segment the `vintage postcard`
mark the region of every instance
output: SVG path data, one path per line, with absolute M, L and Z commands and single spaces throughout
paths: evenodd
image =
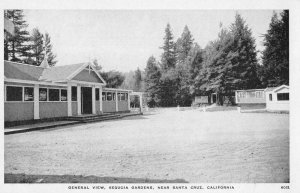
M 267 1 L 247 5 L 233 1 L 224 6 L 201 2 L 175 1 L 174 5 L 168 6 L 171 1 L 162 1 L 150 7 L 148 3 L 132 5 L 94 2 L 75 1 L 72 5 L 57 1 L 52 4 L 38 5 L 35 1 L 15 3 L 6 1 L 2 9 L 3 30 L 2 91 L 3 155 L 3 179 L 0 192 L 10 193 L 18 192 L 178 192 L 297 192 L 298 171 L 297 154 L 299 135 L 297 129 L 298 103 L 294 101 L 298 97 L 299 79 L 296 49 L 300 47 L 297 35 L 299 16 L 296 9 L 300 6 L 298 1 L 272 3 Z

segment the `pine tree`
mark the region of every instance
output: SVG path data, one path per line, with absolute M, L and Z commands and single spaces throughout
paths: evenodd
M 161 48 L 163 49 L 163 53 L 161 57 L 161 64 L 162 70 L 166 71 L 167 70 L 175 67 L 176 59 L 175 60 L 175 55 L 174 51 L 175 47 L 173 39 L 173 35 L 171 29 L 170 24 L 167 24 L 167 26 L 165 30 L 164 44 L 163 45 Z
M 238 14 L 236 14 L 235 21 L 231 26 L 231 33 L 233 37 L 233 40 L 230 51 L 227 56 L 226 61 L 226 67 L 229 72 L 228 78 L 226 80 L 227 87 L 225 91 L 231 93 L 237 89 L 253 89 L 258 87 L 260 83 L 258 78 L 257 71 L 257 54 L 255 44 L 255 40 L 252 36 L 252 32 L 245 23 L 244 19 Z
M 147 65 L 145 69 L 145 89 L 147 93 L 147 102 L 149 107 L 152 107 L 159 106 L 161 101 L 159 100 L 161 99 L 160 92 L 160 83 L 161 73 L 158 65 L 156 59 L 152 56 L 148 59 L 147 64 Z
M 194 39 L 193 39 L 192 35 L 187 26 L 185 26 L 182 35 L 181 33 L 181 37 L 177 40 L 176 45 L 176 52 L 177 64 L 184 63 L 186 58 L 187 58 L 188 54 L 191 49 L 192 48 Z
M 47 55 L 47 59 L 49 66 L 56 66 L 54 65 L 58 62 L 54 59 L 56 59 L 56 56 L 52 51 L 51 37 L 50 36 L 46 31 L 44 41 L 45 48 L 44 48 L 46 51 Z
M 192 35 L 187 26 L 186 25 L 181 36 L 177 41 L 176 44 L 176 62 L 177 84 L 178 84 L 176 89 L 177 91 L 175 97 L 177 105 L 178 104 L 181 106 L 188 106 L 190 105 L 192 100 L 190 91 L 192 82 L 191 78 L 190 73 L 192 66 L 191 67 L 192 54 L 194 54 L 190 52 L 194 45 L 193 44 L 193 40 Z
M 7 18 L 13 22 L 15 28 L 15 32 L 14 36 L 8 38 L 4 43 L 4 59 L 13 61 L 22 62 L 29 54 L 28 52 L 30 48 L 27 44 L 29 40 L 29 33 L 26 29 L 28 25 L 24 19 L 24 17 L 23 10 L 6 10 L 6 14 Z
M 44 58 L 44 48 L 43 35 L 39 30 L 38 28 L 34 28 L 32 31 L 31 39 L 31 43 L 30 47 L 31 49 L 31 53 L 30 58 L 34 60 L 33 65 L 39 66 L 42 62 Z
M 278 19 L 277 13 L 274 13 L 270 24 L 269 29 L 265 35 L 264 39 L 264 43 L 265 49 L 263 52 L 262 63 L 263 61 L 263 67 L 260 72 L 261 77 L 264 87 L 271 86 L 278 86 L 284 84 L 289 84 L 289 10 L 284 10 L 280 15 L 282 19 Z

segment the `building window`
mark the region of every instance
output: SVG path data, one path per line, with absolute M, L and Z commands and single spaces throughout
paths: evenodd
M 278 93 L 277 96 L 277 100 L 280 101 L 288 101 L 289 99 L 289 93 Z
M 59 89 L 49 89 L 49 101 L 59 101 Z
M 272 101 L 272 94 L 269 94 L 269 101 Z
M 102 101 L 106 101 L 106 92 L 102 92 Z
M 63 89 L 61 89 L 61 101 L 67 101 L 67 90 Z
M 47 88 L 40 88 L 39 91 L 39 101 L 47 101 Z
M 121 101 L 121 93 L 117 93 L 118 97 L 118 101 Z
M 20 87 L 8 86 L 6 88 L 6 93 L 7 101 L 22 101 L 22 92 L 23 94 L 22 89 L 24 88 Z
M 256 91 L 255 96 L 256 94 L 256 98 L 263 98 L 263 92 L 261 91 Z
M 112 93 L 111 92 L 107 92 L 107 101 L 111 101 L 112 99 Z
M 34 89 L 31 87 L 24 87 L 24 101 L 33 101 L 34 99 Z
M 74 87 L 73 85 L 72 90 L 72 101 L 77 101 L 77 87 Z
M 125 97 L 125 93 L 121 93 L 121 101 L 125 101 L 126 100 Z
M 99 88 L 96 88 L 95 91 L 96 92 L 95 94 L 96 96 L 95 95 L 96 101 L 99 101 Z

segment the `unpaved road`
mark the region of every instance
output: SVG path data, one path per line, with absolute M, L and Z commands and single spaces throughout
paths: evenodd
M 242 182 L 246 183 L 261 182 L 289 182 L 289 114 L 239 113 L 235 111 L 215 112 L 200 112 L 195 110 L 177 111 L 171 109 L 158 112 L 154 114 L 127 118 L 125 119 L 72 126 L 20 134 L 5 135 L 5 173 L 18 173 L 48 175 L 94 175 L 100 177 L 111 177 L 122 178 L 171 180 L 178 179 L 194 183 L 212 183 L 231 182 L 235 183 Z

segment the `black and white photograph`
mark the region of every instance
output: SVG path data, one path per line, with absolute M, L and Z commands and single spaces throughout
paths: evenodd
M 292 95 L 297 86 L 292 84 L 290 62 L 290 42 L 295 43 L 290 35 L 293 10 L 288 7 L 257 9 L 237 9 L 126 9 L 102 9 L 98 7 L 86 9 L 68 7 L 58 8 L 30 8 L 26 7 L 3 8 L 3 80 L 2 84 L 3 118 L 3 187 L 11 187 L 0 192 L 12 192 L 15 185 L 31 184 L 49 189 L 58 184 L 64 185 L 61 191 L 158 191 L 236 191 L 242 184 L 275 185 L 274 189 L 263 192 L 297 192 L 289 185 L 292 181 L 291 172 L 291 134 L 292 126 L 293 104 L 289 101 L 297 98 Z

